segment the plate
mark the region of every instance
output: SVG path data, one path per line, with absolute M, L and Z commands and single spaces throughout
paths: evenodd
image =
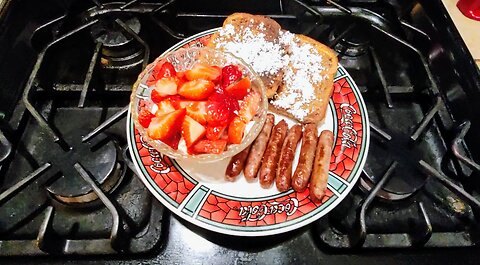
M 139 177 L 155 197 L 173 213 L 190 222 L 206 229 L 230 235 L 249 236 L 262 236 L 283 233 L 311 223 L 329 212 L 343 200 L 354 186 L 358 179 L 366 160 L 369 144 L 369 124 L 366 107 L 357 86 L 346 70 L 340 64 L 334 80 L 334 89 L 324 123 L 319 126 L 319 132 L 326 129 L 333 131 L 335 145 L 332 154 L 326 195 L 319 204 L 310 200 L 308 189 L 301 193 L 290 190 L 280 193 L 274 185 L 269 189 L 262 189 L 258 183 L 247 183 L 241 174 L 236 182 L 221 182 L 228 160 L 202 164 L 185 160 L 175 160 L 163 155 L 146 143 L 136 129 L 129 112 L 127 122 L 127 137 L 130 153 Z M 177 44 L 164 53 L 184 47 L 205 46 L 212 34 L 220 29 L 216 28 L 195 35 Z M 295 168 L 299 155 L 299 147 L 293 164 Z M 276 114 L 276 122 L 285 117 Z M 294 121 L 285 118 L 291 127 Z

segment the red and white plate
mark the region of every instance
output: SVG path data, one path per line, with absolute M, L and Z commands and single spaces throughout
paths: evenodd
M 228 160 L 211 163 L 200 164 L 190 161 L 174 160 L 161 154 L 143 141 L 141 136 L 136 129 L 129 112 L 127 124 L 127 135 L 130 152 L 139 177 L 157 199 L 173 212 L 189 222 L 210 230 L 231 235 L 250 236 L 272 235 L 289 231 L 308 224 L 325 215 L 343 200 L 357 182 L 366 159 L 369 145 L 369 123 L 365 104 L 357 87 L 352 78 L 343 67 L 339 66 L 335 77 L 334 90 L 324 124 L 319 125 L 319 132 L 326 129 L 333 131 L 335 138 L 326 195 L 320 203 L 315 203 L 310 200 L 307 190 L 300 193 L 290 190 L 280 193 L 274 185 L 269 189 L 262 189 L 258 183 L 247 183 L 241 174 L 236 182 L 226 182 L 222 180 Z M 165 53 L 184 47 L 205 45 L 209 39 L 218 29 L 212 29 L 193 36 L 168 49 Z M 276 122 L 283 118 L 292 126 L 293 120 L 276 115 Z M 298 160 L 299 147 L 294 162 L 294 169 Z

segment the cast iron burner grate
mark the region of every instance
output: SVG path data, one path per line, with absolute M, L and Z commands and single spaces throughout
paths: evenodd
M 103 3 L 96 1 L 80 10 L 69 10 L 49 22 L 39 26 L 31 39 L 33 47 L 42 47 L 24 90 L 23 103 L 18 105 L 11 116 L 8 130 L 0 134 L 0 173 L 3 178 L 0 200 L 0 255 L 93 254 L 137 253 L 149 251 L 162 242 L 163 209 L 134 175 L 125 149 L 125 118 L 131 86 L 149 60 L 186 36 L 218 26 L 227 15 L 237 10 L 235 4 L 220 7 L 218 3 L 172 0 L 161 3 L 152 3 L 134 0 L 126 3 Z M 421 48 L 431 46 L 429 35 L 395 14 L 376 5 L 376 1 L 360 6 L 345 6 L 330 0 L 325 4 L 295 0 L 279 0 L 241 9 L 245 11 L 269 15 L 293 32 L 306 34 L 328 44 L 338 52 L 340 61 L 356 81 L 367 103 L 372 129 L 371 149 L 361 184 L 362 190 L 356 189 L 330 214 L 312 225 L 322 247 L 339 248 L 429 247 L 470 246 L 477 244 L 479 201 L 462 188 L 462 184 L 479 170 L 480 166 L 470 158 L 465 138 L 470 126 L 469 120 L 458 125 L 449 112 L 442 89 L 433 76 Z M 73 191 L 64 181 L 73 177 L 77 188 Z M 105 162 L 105 171 L 91 160 Z M 378 152 L 386 154 L 388 160 L 374 154 Z M 87 154 L 93 155 L 86 161 L 79 159 Z M 24 114 L 26 109 L 34 119 Z

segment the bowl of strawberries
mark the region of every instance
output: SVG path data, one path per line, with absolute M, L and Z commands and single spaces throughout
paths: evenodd
M 193 159 L 199 162 L 211 162 L 234 156 L 251 144 L 260 132 L 266 117 L 268 107 L 265 88 L 260 78 L 249 65 L 239 58 L 229 53 L 205 47 L 191 47 L 175 50 L 159 57 L 142 72 L 133 87 L 130 107 L 135 126 L 142 136 L 144 141 L 163 154 L 175 159 Z

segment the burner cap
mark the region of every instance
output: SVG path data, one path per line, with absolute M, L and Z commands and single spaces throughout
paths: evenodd
M 408 135 L 395 134 L 391 134 L 392 138 L 390 141 L 379 141 L 375 140 L 370 143 L 369 155 L 366 161 L 360 183 L 360 187 L 365 191 L 370 191 L 383 176 L 388 167 L 393 161 L 397 161 L 398 165 L 389 180 L 377 194 L 377 196 L 387 200 L 398 200 L 405 199 L 413 195 L 425 184 L 426 178 L 422 172 L 418 169 L 418 162 L 420 159 L 420 152 L 411 143 Z
M 143 61 L 143 48 L 140 43 L 114 20 L 110 20 L 104 19 L 92 26 L 91 33 L 93 39 L 98 43 L 102 43 L 101 56 L 101 63 L 104 68 L 113 69 L 130 69 L 141 64 Z M 131 29 L 134 34 L 139 34 L 141 27 L 139 19 L 135 17 L 127 19 L 121 19 L 122 22 Z
M 82 131 L 82 133 L 77 132 L 69 138 L 78 140 L 66 141 L 71 145 L 72 149 L 62 155 L 53 151 L 52 158 L 55 161 L 54 166 L 59 169 L 61 176 L 47 187 L 47 191 L 56 199 L 61 202 L 66 204 L 79 206 L 96 200 L 98 197 L 89 184 L 85 182 L 76 170 L 73 165 L 78 162 L 86 169 L 103 191 L 107 192 L 113 192 L 120 183 L 123 178 L 125 171 L 124 165 L 120 159 L 121 153 L 117 144 L 105 134 L 98 135 L 95 139 L 100 139 L 100 141 L 93 143 L 81 143 L 81 136 L 86 133 Z
M 339 25 L 330 32 L 329 41 L 333 41 L 337 39 L 337 37 L 343 35 L 333 48 L 339 53 L 347 56 L 354 57 L 362 55 L 366 53 L 368 49 L 369 42 L 366 35 L 368 31 L 358 24 L 350 28 L 347 26 Z M 344 32 L 348 30 L 348 32 Z

